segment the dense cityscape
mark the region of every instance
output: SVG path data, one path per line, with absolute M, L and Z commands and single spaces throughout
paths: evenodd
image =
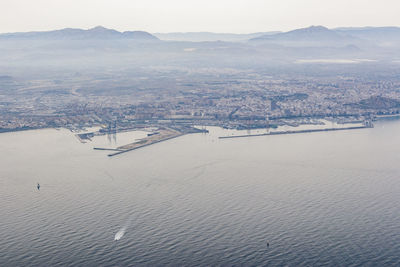
M 87 77 L 71 77 L 67 81 L 41 80 L 20 81 L 11 77 L 0 77 L 2 87 L 17 88 L 18 95 L 8 95 L 5 89 L 0 97 L 0 130 L 7 131 L 52 127 L 65 127 L 71 130 L 98 125 L 108 126 L 115 123 L 122 128 L 133 128 L 145 124 L 166 124 L 213 125 L 231 128 L 247 129 L 278 125 L 291 125 L 315 123 L 315 119 L 328 118 L 338 121 L 355 121 L 382 115 L 394 115 L 400 112 L 400 80 L 385 80 L 373 81 L 352 77 L 289 77 L 285 75 L 268 76 L 261 73 L 247 71 L 227 70 L 223 72 L 216 70 L 206 70 L 194 74 L 169 72 L 167 75 L 161 71 L 153 70 L 147 76 L 126 78 L 123 88 L 113 88 L 113 75 L 109 75 L 93 82 Z M 108 90 L 114 90 L 111 95 Z

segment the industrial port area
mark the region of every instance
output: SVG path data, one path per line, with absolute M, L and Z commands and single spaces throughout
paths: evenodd
M 113 148 L 105 147 L 93 147 L 94 150 L 106 151 L 110 152 L 107 156 L 112 157 L 118 155 L 141 148 L 165 141 L 182 136 L 182 135 L 196 133 L 208 133 L 208 130 L 204 129 L 200 129 L 195 127 L 181 126 L 169 127 L 161 126 L 159 127 L 148 127 L 145 129 L 152 129 L 152 131 L 148 131 L 147 136 L 143 138 L 136 140 L 132 140 L 132 143 L 130 143 Z M 95 136 L 103 135 L 114 136 L 116 139 L 118 132 L 134 131 L 134 129 L 118 129 L 114 124 L 114 127 L 105 127 L 93 132 L 88 132 L 75 134 L 81 143 L 86 143 L 91 141 Z M 138 130 L 139 128 L 135 129 Z
M 207 134 L 209 131 L 206 126 L 195 126 L 185 123 L 170 125 L 165 125 L 155 124 L 150 127 L 145 127 L 145 125 L 140 125 L 130 128 L 119 128 L 116 123 L 107 125 L 93 131 L 88 131 L 81 133 L 76 133 L 75 135 L 81 143 L 86 143 L 91 142 L 93 137 L 107 135 L 109 138 L 110 143 L 112 138 L 116 139 L 117 133 L 134 132 L 138 130 L 145 130 L 146 136 L 139 138 L 132 138 L 130 143 L 125 144 L 114 147 L 106 147 L 94 146 L 93 149 L 99 151 L 108 151 L 107 156 L 111 157 L 123 154 L 135 150 L 172 139 L 185 135 L 199 133 Z M 237 133 L 232 133 L 228 135 L 217 136 L 220 139 L 243 138 L 265 136 L 308 133 L 347 130 L 356 130 L 374 127 L 372 120 L 359 121 L 355 122 L 340 123 L 324 120 L 314 120 L 312 124 L 295 124 L 271 127 L 269 121 L 266 119 L 266 127 L 254 129 L 258 133 L 251 133 L 248 128 L 245 135 L 243 130 L 236 130 Z

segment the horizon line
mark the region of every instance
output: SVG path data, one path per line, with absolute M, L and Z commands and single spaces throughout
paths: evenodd
M 0 32 L 0 34 L 28 33 L 33 32 L 43 32 L 58 31 L 68 29 L 86 30 L 91 30 L 100 27 L 109 30 L 114 30 L 120 32 L 120 33 L 132 31 L 141 31 L 153 34 L 177 34 L 200 33 L 224 34 L 230 34 L 243 35 L 260 33 L 277 32 L 275 33 L 284 32 L 288 32 L 299 29 L 304 29 L 312 27 L 317 27 L 321 26 L 331 30 L 347 28 L 351 29 L 352 28 L 356 29 L 359 28 L 400 28 L 400 26 L 389 25 L 385 26 L 370 26 L 372 25 L 364 26 L 346 26 L 334 27 L 330 28 L 324 25 L 320 25 L 314 24 L 316 25 L 312 25 L 304 27 L 294 28 L 290 30 L 277 30 L 257 31 L 253 31 L 244 33 L 240 33 L 225 31 L 223 32 L 217 31 L 170 31 L 166 32 L 141 30 L 141 29 L 134 30 L 130 30 L 122 31 L 115 28 L 107 27 L 100 25 L 95 26 L 87 28 L 69 27 L 59 28 L 44 30 L 17 31 Z

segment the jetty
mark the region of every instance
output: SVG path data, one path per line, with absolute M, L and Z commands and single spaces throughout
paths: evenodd
M 112 148 L 107 148 L 95 147 L 92 149 L 96 150 L 111 151 L 123 151 L 125 150 L 114 148 L 116 149 Z
M 260 134 L 237 135 L 229 136 L 223 136 L 219 137 L 219 139 L 238 138 L 252 137 L 263 136 L 275 135 L 292 134 L 304 133 L 319 132 L 331 131 L 348 130 L 371 128 L 371 126 L 369 125 L 364 125 L 360 126 L 355 126 L 339 128 L 330 128 L 316 129 L 296 130 L 298 131 L 293 130 L 281 131 L 277 131 Z

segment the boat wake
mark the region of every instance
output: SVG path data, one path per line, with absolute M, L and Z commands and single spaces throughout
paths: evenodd
M 126 229 L 126 227 L 121 228 L 115 235 L 114 240 L 114 241 L 118 241 L 119 240 L 124 236 Z

